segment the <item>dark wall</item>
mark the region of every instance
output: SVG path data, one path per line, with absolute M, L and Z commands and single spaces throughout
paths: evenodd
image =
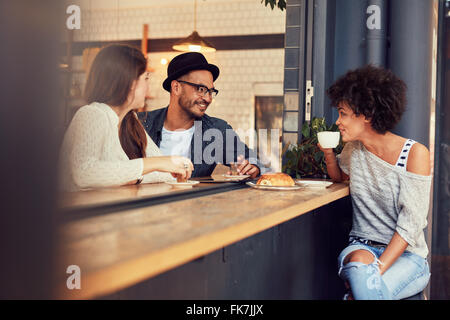
M 399 123 L 393 131 L 399 135 L 413 139 L 429 147 L 431 87 L 432 36 L 433 1 L 413 0 L 396 0 L 390 2 L 390 43 L 388 67 L 398 76 L 406 82 L 408 88 L 407 93 L 407 109 Z
M 450 132 L 450 95 L 449 91 L 450 83 L 450 18 L 445 18 L 446 12 L 450 11 L 450 3 L 444 11 L 444 1 L 441 1 L 440 6 L 439 36 L 438 55 L 438 78 L 437 85 L 438 89 L 436 111 L 436 150 L 434 180 L 433 233 L 432 242 L 431 271 L 432 275 L 431 280 L 431 299 L 450 299 L 450 248 L 449 244 L 450 230 Z
M 1 99 L 0 114 L 0 174 L 2 181 L 0 185 L 0 245 L 1 249 L 0 278 L 0 299 L 41 299 L 51 297 L 53 246 L 55 242 L 53 221 L 55 200 L 54 193 L 56 186 L 56 162 L 58 134 L 55 123 L 58 105 L 54 95 L 58 90 L 57 57 L 58 51 L 59 31 L 63 28 L 63 24 L 58 22 L 58 18 L 64 15 L 63 9 L 58 6 L 59 1 L 0 1 L 0 19 L 1 23 L 0 38 L 0 95 Z
M 328 124 L 331 124 L 332 114 L 332 108 L 330 108 L 330 102 L 328 98 L 324 93 L 334 80 L 334 69 L 335 63 L 334 59 L 335 41 L 335 27 L 337 18 L 335 14 L 336 10 L 336 1 L 320 0 L 316 0 L 314 14 L 314 29 L 313 66 L 313 79 L 315 94 L 313 101 L 314 106 L 312 112 L 313 117 L 324 117 L 328 120 Z
M 370 63 L 385 66 L 391 69 L 401 78 L 405 81 L 408 87 L 407 96 L 408 101 L 407 110 L 404 114 L 402 120 L 395 129 L 395 133 L 415 140 L 427 146 L 429 145 L 431 74 L 432 29 L 432 1 L 414 0 L 339 0 L 333 1 L 315 0 L 314 47 L 313 66 L 314 64 L 313 81 L 315 89 L 313 105 L 313 115 L 319 117 L 325 116 L 328 123 L 336 122 L 337 112 L 335 108 L 330 109 L 329 101 L 326 96 L 325 91 L 331 84 L 335 80 L 350 70 Z M 370 30 L 367 26 L 367 19 L 372 15 L 365 12 L 372 3 L 378 5 L 381 10 L 381 30 Z

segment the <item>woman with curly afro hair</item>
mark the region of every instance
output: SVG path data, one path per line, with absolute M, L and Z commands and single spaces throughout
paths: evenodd
M 386 69 L 369 65 L 349 72 L 335 82 L 327 91 L 333 106 L 338 108 L 339 116 L 336 122 L 346 146 L 340 155 L 335 156 L 333 149 L 326 149 L 319 146 L 324 153 L 328 173 L 333 180 L 338 182 L 349 180 L 353 212 L 352 229 L 349 236 L 349 244 L 341 253 L 338 258 L 339 275 L 349 290 L 343 299 L 402 299 L 420 293 L 427 285 L 430 275 L 427 259 L 428 250 L 423 231 L 427 223 L 431 184 L 429 151 L 424 145 L 390 132 L 400 120 L 406 105 L 406 84 L 392 72 Z

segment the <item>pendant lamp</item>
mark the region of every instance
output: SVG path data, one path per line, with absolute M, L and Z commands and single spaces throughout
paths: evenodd
M 196 30 L 197 0 L 194 0 L 194 31 L 187 37 L 175 43 L 172 47 L 174 50 L 187 52 L 191 51 L 198 52 L 213 52 L 217 50 L 211 44 L 201 37 Z

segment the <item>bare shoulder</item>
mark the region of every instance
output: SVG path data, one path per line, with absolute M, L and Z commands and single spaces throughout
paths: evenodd
M 411 148 L 408 158 L 407 167 L 407 171 L 417 174 L 426 176 L 430 175 L 431 168 L 430 165 L 430 153 L 427 147 L 419 143 L 415 143 Z

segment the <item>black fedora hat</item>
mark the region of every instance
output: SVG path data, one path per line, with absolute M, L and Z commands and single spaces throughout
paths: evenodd
M 220 72 L 218 66 L 211 64 L 209 64 L 203 54 L 196 52 L 187 52 L 179 55 L 172 59 L 172 60 L 169 64 L 167 71 L 168 76 L 163 83 L 163 88 L 170 92 L 171 88 L 171 82 L 177 79 L 183 75 L 191 71 L 196 70 L 207 70 L 211 72 L 213 76 L 213 81 L 215 81 L 219 75 Z

